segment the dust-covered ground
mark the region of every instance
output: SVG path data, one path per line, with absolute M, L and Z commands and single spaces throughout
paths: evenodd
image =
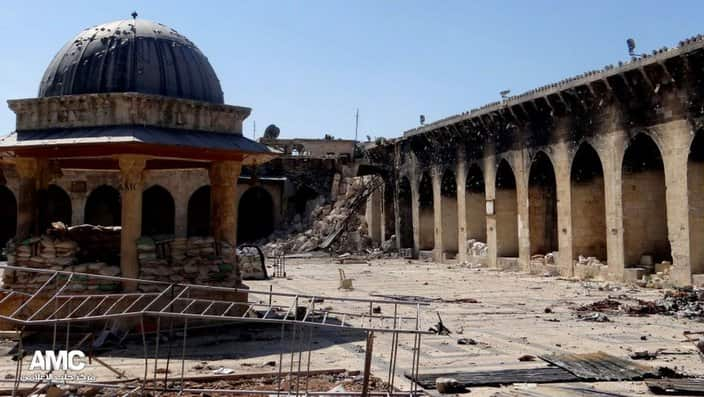
M 394 295 L 414 295 L 438 299 L 424 309 L 426 324 L 436 323 L 438 312 L 451 334 L 423 336 L 420 363 L 422 373 L 434 373 L 535 367 L 545 365 L 542 361 L 518 361 L 519 357 L 526 355 L 536 356 L 554 352 L 584 353 L 601 351 L 624 358 L 638 351 L 660 352 L 655 359 L 638 362 L 655 367 L 665 366 L 687 374 L 704 374 L 704 367 L 694 344 L 686 339 L 684 333 L 704 330 L 702 323 L 696 320 L 658 314 L 637 316 L 618 312 L 605 312 L 608 322 L 586 321 L 578 316 L 589 318 L 589 312 L 578 312 L 574 308 L 608 298 L 654 300 L 662 297 L 663 290 L 641 289 L 614 283 L 580 282 L 523 274 L 404 260 L 376 260 L 368 264 L 337 264 L 332 259 L 311 258 L 288 260 L 287 278 L 246 282 L 254 290 L 268 290 L 271 284 L 274 291 L 302 294 L 369 298 L 371 294 Z M 189 330 L 185 352 L 185 375 L 211 375 L 221 367 L 236 374 L 276 372 L 281 350 L 280 327 L 259 327 L 248 325 L 227 324 L 216 328 Z M 365 339 L 363 334 L 328 329 L 316 331 L 312 339 L 311 369 L 330 369 L 363 370 Z M 144 346 L 140 335 L 136 333 L 98 354 L 100 358 L 130 378 L 141 378 L 144 373 Z M 543 391 L 549 395 L 588 395 L 574 389 L 595 390 L 625 395 L 650 395 L 644 382 L 600 382 L 543 386 L 525 384 L 507 387 Z M 169 329 L 163 324 L 158 366 L 160 373 L 166 366 L 166 356 L 170 355 L 169 378 L 180 378 L 183 333 L 176 330 L 168 340 Z M 391 334 L 376 333 L 374 342 L 372 374 L 386 381 L 391 348 Z M 407 390 L 411 386 L 403 374 L 410 369 L 413 339 L 402 335 L 395 375 L 395 387 Z M 1 345 L 0 375 L 9 383 L 17 370 L 11 355 L 17 348 L 16 342 L 6 339 Z M 93 361 L 80 374 L 93 378 L 100 382 L 117 380 L 116 375 Z M 343 268 L 348 278 L 353 278 L 353 291 L 339 290 L 339 268 Z M 472 396 L 490 396 L 501 389 L 485 387 L 471 389 Z M 27 349 L 47 347 L 35 336 L 27 339 Z M 148 353 L 153 356 L 156 337 L 152 333 L 146 335 Z M 37 373 L 27 370 L 31 357 L 25 357 L 23 373 Z M 289 369 L 291 356 L 284 354 L 284 370 Z M 150 359 L 147 371 L 153 377 L 154 359 Z M 80 339 L 80 330 L 73 330 L 73 338 Z M 337 309 L 333 301 L 321 303 Z M 457 344 L 464 337 L 470 344 Z M 58 340 L 66 339 L 61 329 Z M 308 359 L 303 355 L 303 368 Z

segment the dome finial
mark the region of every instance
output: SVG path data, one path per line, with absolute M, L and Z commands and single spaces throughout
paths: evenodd
M 136 19 L 138 15 L 139 14 L 135 11 L 134 10 L 131 14 L 131 16 L 134 18 L 132 19 Z

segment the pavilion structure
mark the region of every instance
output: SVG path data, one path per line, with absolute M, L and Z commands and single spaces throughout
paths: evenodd
M 46 191 L 51 180 L 65 170 L 91 170 L 119 172 L 121 197 L 121 235 L 120 264 L 122 277 L 135 278 L 139 275 L 136 242 L 141 233 L 143 187 L 150 170 L 206 169 L 211 183 L 211 226 L 214 239 L 235 245 L 237 228 L 236 187 L 242 165 L 258 165 L 275 157 L 277 153 L 266 146 L 242 136 L 242 123 L 252 109 L 225 104 L 219 82 L 207 59 L 189 40 L 164 25 L 140 19 L 133 19 L 108 23 L 87 29 L 80 33 L 57 54 L 42 79 L 38 98 L 10 100 L 8 105 L 16 114 L 16 131 L 0 140 L 0 153 L 5 153 L 4 163 L 14 163 L 20 180 L 16 240 L 37 235 L 46 224 L 43 215 Z

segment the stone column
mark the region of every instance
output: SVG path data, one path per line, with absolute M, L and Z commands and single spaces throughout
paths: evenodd
M 609 132 L 599 145 L 599 151 L 602 161 L 604 175 L 606 231 L 608 278 L 614 280 L 622 280 L 624 269 L 624 240 L 622 194 L 622 158 L 624 151 L 624 139 L 625 135 L 622 130 Z
M 394 220 L 395 244 L 397 251 L 400 251 L 401 247 L 401 218 L 399 198 L 400 198 L 400 174 L 399 170 L 400 162 L 400 149 L 398 144 L 394 144 L 394 166 L 392 171 L 394 176 L 393 183 L 393 199 L 394 213 L 395 215 Z
M 411 198 L 413 237 L 413 256 L 417 259 L 420 249 L 420 216 L 419 193 L 419 183 L 416 166 L 414 166 L 414 170 L 411 174 Z
M 497 268 L 498 247 L 496 223 L 496 178 L 497 164 L 494 152 L 493 147 L 489 147 L 483 161 L 485 192 L 486 201 L 490 201 L 494 203 L 494 214 L 487 214 L 486 218 L 487 226 L 486 230 L 488 250 L 488 263 L 491 268 Z
M 467 261 L 467 248 L 466 244 L 467 240 L 466 209 L 466 165 L 464 148 L 461 148 L 458 152 L 456 171 L 457 201 L 458 233 L 458 254 L 457 258 L 460 264 Z
M 442 206 L 441 183 L 442 173 L 439 166 L 433 166 L 431 169 L 431 175 L 433 195 L 434 231 L 434 237 L 433 260 L 436 262 L 442 262 L 444 249 L 442 215 Z
M 691 126 L 687 120 L 678 120 L 666 124 L 658 128 L 658 136 L 661 137 L 666 186 L 666 208 L 668 234 L 673 262 L 671 277 L 673 282 L 679 285 L 692 285 L 690 256 L 690 243 L 701 244 L 698 240 L 691 243 L 689 229 L 688 176 L 687 169 L 691 138 L 693 134 Z
M 16 234 L 16 238 L 21 240 L 29 237 L 37 231 L 37 224 L 39 220 L 39 207 L 40 207 L 38 190 L 40 186 L 41 172 L 43 161 L 37 158 L 19 157 L 15 159 L 16 168 L 19 178 L 17 223 Z
M 554 145 L 553 159 L 555 176 L 556 180 L 558 237 L 558 252 L 557 264 L 560 275 L 569 277 L 573 276 L 574 272 L 573 266 L 571 200 L 570 160 L 567 143 L 563 141 Z
M 529 160 L 527 150 L 524 149 L 513 153 L 513 160 L 511 164 L 514 168 L 516 183 L 517 208 L 518 220 L 519 265 L 522 270 L 526 271 L 530 271 L 530 243 L 529 196 L 528 192 L 529 184 L 529 169 L 528 162 Z
M 381 224 L 383 215 L 381 209 L 382 194 L 381 189 L 377 189 L 371 193 L 367 199 L 367 204 L 366 217 L 368 229 L 367 231 L 368 235 L 374 243 L 379 244 L 381 243 L 383 238 L 381 234 L 382 230 Z
M 118 156 L 120 171 L 121 213 L 121 224 L 120 259 L 121 273 L 123 277 L 135 278 L 139 277 L 139 266 L 136 242 L 141 235 L 142 205 L 142 199 L 146 158 L 142 156 L 130 155 Z M 136 285 L 132 283 L 125 283 L 124 287 L 127 291 L 136 289 Z
M 237 199 L 236 188 L 241 169 L 241 162 L 237 161 L 219 161 L 212 163 L 209 171 L 209 175 L 211 184 L 211 214 L 212 234 L 216 241 L 225 241 L 235 247 L 237 240 Z

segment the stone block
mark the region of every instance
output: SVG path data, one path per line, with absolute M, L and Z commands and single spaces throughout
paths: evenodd
M 631 268 L 625 268 L 623 275 L 623 281 L 628 283 L 629 282 L 635 282 L 642 279 L 646 275 L 648 274 L 647 270 L 643 268 L 639 267 L 633 267 Z

